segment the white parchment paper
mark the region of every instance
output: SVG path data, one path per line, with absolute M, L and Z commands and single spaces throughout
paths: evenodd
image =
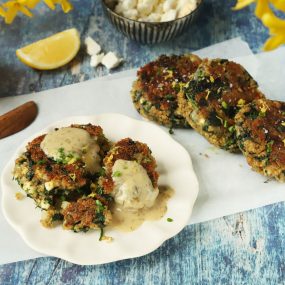
M 189 152 L 192 158 L 194 167 L 200 183 L 200 191 L 190 223 L 197 223 L 276 202 L 285 200 L 284 185 L 275 182 L 263 183 L 266 179 L 258 174 L 252 172 L 241 155 L 228 154 L 209 145 L 207 141 L 192 130 L 176 130 L 174 136 Z M 68 116 L 81 115 L 88 115 L 115 112 L 124 114 L 137 119 L 142 119 L 135 110 L 131 102 L 129 93 L 136 71 L 131 70 L 77 84 L 67 86 L 60 88 L 22 96 L 0 98 L 0 114 L 4 113 L 29 100 L 33 100 L 39 105 L 39 114 L 34 123 L 24 130 L 10 137 L 0 140 L 0 172 L 22 140 L 32 135 L 49 124 Z M 213 57 L 233 58 L 243 64 L 258 81 L 269 97 L 282 99 L 285 75 L 283 69 L 285 56 L 284 49 L 271 53 L 253 56 L 247 44 L 239 39 L 234 39 L 195 52 L 204 57 Z M 9 226 L 0 212 L 0 264 L 28 259 L 43 256 L 25 245 L 19 235 Z M 283 64 L 279 59 L 283 57 Z

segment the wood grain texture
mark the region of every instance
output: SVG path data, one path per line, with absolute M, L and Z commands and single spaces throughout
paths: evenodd
M 166 242 L 158 250 L 144 257 L 98 266 L 77 266 L 56 258 L 48 257 L 0 266 L 0 284 L 119 284 L 159 284 L 163 285 L 184 284 L 285 284 L 285 210 L 284 203 L 277 204 L 187 227 L 177 236 Z M 41 6 L 38 13 L 32 21 L 22 17 L 18 18 L 12 26 L 5 26 L 1 22 L 0 37 L 1 44 L 0 55 L 1 59 L 0 70 L 0 96 L 9 96 L 39 91 L 77 82 L 106 74 L 106 70 L 102 67 L 94 69 L 89 66 L 89 58 L 82 49 L 75 60 L 68 66 L 52 72 L 39 72 L 26 67 L 15 58 L 16 48 L 69 27 L 75 27 L 80 31 L 82 39 L 89 35 L 93 36 L 102 46 L 104 51 L 114 51 L 125 59 L 124 64 L 114 72 L 139 66 L 161 54 L 181 53 L 198 49 L 233 37 L 240 36 L 249 43 L 254 52 L 259 52 L 268 33 L 252 15 L 253 8 L 248 8 L 240 12 L 231 12 L 234 1 L 206 0 L 200 18 L 182 35 L 173 41 L 155 46 L 143 46 L 129 40 L 116 32 L 104 16 L 99 0 L 73 0 L 75 10 L 66 16 L 59 9 L 54 13 Z
M 38 112 L 37 106 L 34 101 L 29 101 L 6 113 L 2 115 L 0 115 L 0 139 L 11 135 L 22 130 L 32 123 L 33 121 L 36 117 Z

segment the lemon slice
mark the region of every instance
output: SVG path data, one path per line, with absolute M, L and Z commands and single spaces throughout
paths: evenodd
M 79 34 L 77 30 L 73 28 L 74 29 L 69 29 L 46 38 L 16 50 L 16 54 L 19 59 L 25 64 L 33 68 L 41 70 L 48 70 L 55 69 L 64 65 L 72 60 L 76 55 L 79 50 L 80 46 L 80 39 Z

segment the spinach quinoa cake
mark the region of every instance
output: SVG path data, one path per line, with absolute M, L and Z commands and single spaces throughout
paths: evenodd
M 99 182 L 107 193 L 111 193 L 117 203 L 122 205 L 125 208 L 138 209 L 146 207 L 148 208 L 153 206 L 155 200 L 159 192 L 158 187 L 158 174 L 156 170 L 156 161 L 147 145 L 141 142 L 133 140 L 129 138 L 125 138 L 114 144 L 104 159 L 105 177 L 101 177 Z
M 199 133 L 205 137 L 209 142 L 216 146 L 231 152 L 235 152 L 239 151 L 236 140 L 234 122 L 234 118 L 239 109 L 255 99 L 263 98 L 264 96 L 258 89 L 258 85 L 244 68 L 240 65 L 234 62 L 223 59 L 204 59 L 196 71 L 178 96 L 178 114 L 186 118 L 187 122 Z
M 184 55 L 161 55 L 158 59 L 147 64 L 139 69 L 137 73 L 137 79 L 134 83 L 131 93 L 132 100 L 137 111 L 144 117 L 159 124 L 172 128 L 173 127 L 189 127 L 189 125 L 185 118 L 177 113 L 177 95 L 181 89 L 189 80 L 189 78 L 196 70 L 201 61 L 199 57 L 193 54 L 186 54 Z
M 59 222 L 63 222 L 64 228 L 76 231 L 88 231 L 89 229 L 102 228 L 110 222 L 111 215 L 108 209 L 108 203 L 113 199 L 98 183 L 98 179 L 101 174 L 103 159 L 110 147 L 110 143 L 105 137 L 101 127 L 89 124 L 85 125 L 80 125 L 74 124 L 69 127 L 59 128 L 36 138 L 27 145 L 26 150 L 16 161 L 13 175 L 15 179 L 28 196 L 33 199 L 37 207 L 43 209 L 42 224 L 48 228 Z
M 235 118 L 238 143 L 240 148 L 252 169 L 268 177 L 273 178 L 281 182 L 285 182 L 285 102 L 274 101 L 263 99 L 253 101 L 253 102 L 243 107 L 238 113 Z

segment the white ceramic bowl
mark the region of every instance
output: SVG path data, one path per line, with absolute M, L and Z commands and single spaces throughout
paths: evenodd
M 146 22 L 129 19 L 118 14 L 114 12 L 114 8 L 118 0 L 102 0 L 102 6 L 106 14 L 110 21 L 117 29 L 119 31 L 129 38 L 138 42 L 145 44 L 154 44 L 171 40 L 180 34 L 188 28 L 197 16 L 200 10 L 203 0 L 198 0 L 196 9 L 191 12 L 185 16 L 171 21 L 163 22 Z

